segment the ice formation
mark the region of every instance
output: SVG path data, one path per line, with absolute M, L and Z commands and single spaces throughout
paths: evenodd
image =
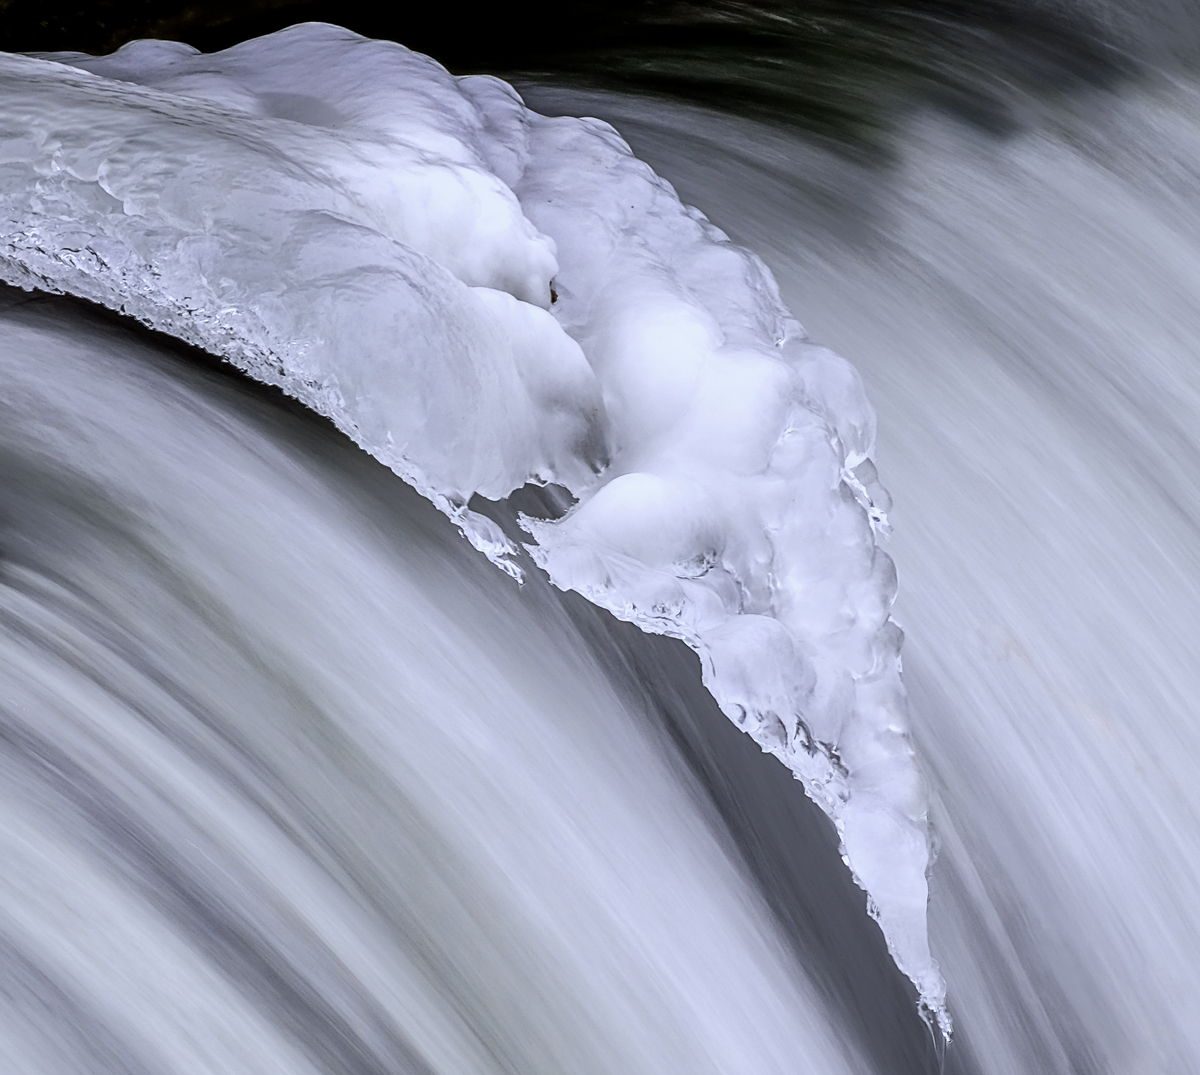
M 928 949 L 926 922 L 928 847 L 925 800 L 907 736 L 891 561 L 875 544 L 887 504 L 870 461 L 875 423 L 856 374 L 844 360 L 806 340 L 763 264 L 682 203 L 604 122 L 534 115 L 509 86 L 491 77 L 453 77 L 428 57 L 326 25 L 307 24 L 209 56 L 177 43 L 138 41 L 109 56 L 0 56 L 0 276 L 11 284 L 83 296 L 207 349 L 318 410 L 447 513 L 481 551 L 518 578 L 514 547 L 495 524 L 466 506 L 473 495 L 499 500 L 526 483 L 563 485 L 576 501 L 560 520 L 524 519 L 533 558 L 554 580 L 647 630 L 679 637 L 700 653 L 706 684 L 730 718 L 793 770 L 838 828 L 844 853 L 898 964 L 919 989 L 923 1008 L 949 1033 L 943 982 Z

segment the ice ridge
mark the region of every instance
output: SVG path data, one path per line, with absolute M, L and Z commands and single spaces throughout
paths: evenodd
M 477 548 L 518 578 L 513 546 L 493 522 L 466 507 L 473 494 L 500 500 L 528 482 L 565 486 L 576 503 L 560 520 L 524 519 L 530 555 L 553 580 L 646 630 L 680 637 L 700 654 L 706 684 L 730 719 L 789 767 L 838 828 L 844 854 L 898 965 L 918 987 L 923 1011 L 949 1034 L 944 983 L 928 948 L 926 912 L 930 847 L 924 794 L 908 740 L 892 562 L 876 543 L 888 506 L 873 469 L 874 418 L 854 369 L 808 339 L 783 305 L 769 270 L 678 198 L 604 122 L 535 115 L 509 86 L 491 77 L 453 77 L 428 57 L 323 24 L 306 24 L 208 56 L 175 42 L 137 41 L 110 55 L 0 56 L 0 275 L 11 284 L 87 297 L 212 352 L 318 410 L 450 516 Z

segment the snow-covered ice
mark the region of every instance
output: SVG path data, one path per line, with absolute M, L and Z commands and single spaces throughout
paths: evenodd
M 329 26 L 310 23 L 209 56 L 172 42 L 134 42 L 111 56 L 0 57 L 0 276 L 10 283 L 83 296 L 213 352 L 312 406 L 430 499 L 491 559 L 519 578 L 512 545 L 495 524 L 467 507 L 472 495 L 498 500 L 527 483 L 562 485 L 575 503 L 560 520 L 526 520 L 532 557 L 555 581 L 648 630 L 680 637 L 700 653 L 706 683 L 728 716 L 792 769 L 839 829 L 845 854 L 897 961 L 948 1033 L 942 979 L 928 949 L 925 918 L 929 853 L 925 798 L 908 740 L 891 560 L 876 546 L 888 507 L 871 463 L 875 422 L 855 371 L 833 353 L 806 340 L 763 264 L 677 198 L 604 122 L 538 116 L 498 79 L 452 76 L 428 57 Z

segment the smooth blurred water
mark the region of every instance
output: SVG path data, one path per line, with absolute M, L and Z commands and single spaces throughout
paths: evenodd
M 936 1070 L 928 1036 L 837 854 L 831 829 L 785 771 L 720 717 L 681 645 L 647 637 L 536 579 L 519 591 L 398 480 L 315 418 L 193 356 L 64 302 L 5 294 L 0 315 L 0 855 L 0 1072 L 922 1072 Z M 1200 91 L 1188 78 L 1164 76 L 1057 103 L 1023 99 L 1020 129 L 1002 139 L 930 112 L 913 115 L 898 135 L 899 164 L 870 170 L 768 125 L 662 102 L 528 86 L 534 108 L 606 117 L 692 203 L 768 261 L 808 331 L 858 365 L 880 417 L 879 471 L 893 495 L 906 677 L 941 845 L 930 918 L 958 1029 L 947 1072 L 1172 1075 L 1200 1071 L 1200 798 L 1196 783 L 1200 553 Z
M 535 579 L 522 589 L 480 557 L 420 498 L 321 419 L 170 344 L 67 302 L 6 291 L 0 317 L 0 623 L 2 808 L 0 1070 L 18 1072 L 717 1072 L 925 1070 L 932 1055 L 912 1003 L 838 858 L 831 828 L 785 770 L 734 729 L 702 691 L 695 659 L 676 642 L 649 638 Z

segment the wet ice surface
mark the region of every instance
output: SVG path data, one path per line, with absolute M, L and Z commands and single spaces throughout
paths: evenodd
M 880 421 L 879 469 L 896 502 L 891 550 L 899 566 L 905 665 L 919 755 L 934 786 L 940 853 L 932 878 L 931 933 L 947 980 L 959 1038 L 947 1061 L 989 1072 L 1200 1072 L 1200 953 L 1196 917 L 1200 887 L 1196 646 L 1200 589 L 1200 444 L 1196 432 L 1200 401 L 1200 132 L 1195 85 L 1166 80 L 1047 119 L 1031 132 L 1001 143 L 936 119 L 919 119 L 904 134 L 899 172 L 874 177 L 746 123 L 608 97 L 523 87 L 533 108 L 593 112 L 620 126 L 634 148 L 731 233 L 763 254 L 811 335 L 849 357 L 863 373 Z
M 887 506 L 870 462 L 875 422 L 853 368 L 805 338 L 761 262 L 681 203 L 605 123 L 534 115 L 497 79 L 455 79 L 424 56 L 312 23 L 208 57 L 171 43 L 136 42 L 110 57 L 3 58 L 3 274 L 11 283 L 73 293 L 119 310 L 222 356 L 315 408 L 449 515 L 480 550 L 515 575 L 514 546 L 486 516 L 467 507 L 473 495 L 498 500 L 526 483 L 563 486 L 579 501 L 561 520 L 525 520 L 533 557 L 555 582 L 647 630 L 681 638 L 701 654 L 704 681 L 728 716 L 791 769 L 836 824 L 846 859 L 902 968 L 947 1030 L 943 983 L 927 947 L 927 802 L 912 758 L 898 657 L 901 635 L 889 617 L 896 584 L 891 559 L 875 543 Z

